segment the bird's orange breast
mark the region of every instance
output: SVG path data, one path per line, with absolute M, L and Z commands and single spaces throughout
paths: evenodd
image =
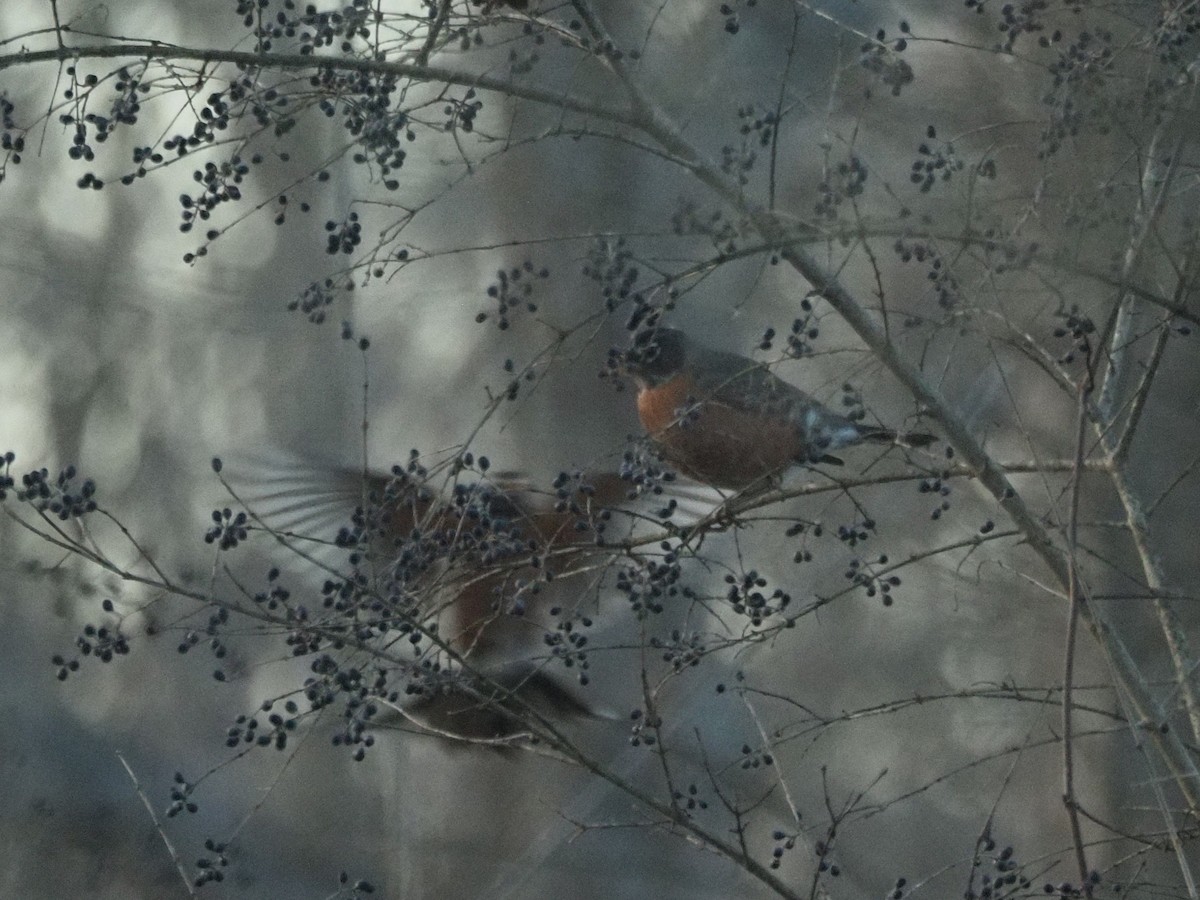
M 639 419 L 666 458 L 684 474 L 710 485 L 729 488 L 743 488 L 776 473 L 796 461 L 804 443 L 796 427 L 787 419 L 735 408 L 725 403 L 695 396 L 694 382 L 683 374 L 662 385 L 640 391 L 637 400 Z
M 643 388 L 637 395 L 637 407 L 640 421 L 645 429 L 652 435 L 660 433 L 677 421 L 687 405 L 689 399 L 697 399 L 692 396 L 693 382 L 686 374 L 680 374 L 660 386 Z

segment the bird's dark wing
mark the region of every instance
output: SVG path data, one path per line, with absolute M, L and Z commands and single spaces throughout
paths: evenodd
M 840 427 L 850 422 L 829 410 L 805 392 L 775 375 L 764 365 L 737 354 L 703 349 L 694 354 L 694 365 L 699 398 L 732 407 L 738 411 L 773 419 L 786 419 L 806 434 L 811 428 L 811 412 L 815 410 L 821 422 Z
M 796 433 L 795 460 L 805 462 L 825 462 L 838 464 L 842 462 L 826 452 L 858 442 L 864 436 L 861 427 L 850 419 L 833 411 L 800 389 L 776 376 L 767 367 L 740 355 L 702 349 L 694 358 L 699 396 L 710 406 L 726 406 L 744 414 L 778 423 L 787 422 Z

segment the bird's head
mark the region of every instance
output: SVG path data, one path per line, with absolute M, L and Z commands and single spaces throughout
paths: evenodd
M 682 331 L 668 327 L 656 326 L 640 332 L 635 336 L 632 346 L 623 355 L 622 368 L 643 387 L 652 387 L 663 384 L 680 373 L 686 366 L 689 340 Z

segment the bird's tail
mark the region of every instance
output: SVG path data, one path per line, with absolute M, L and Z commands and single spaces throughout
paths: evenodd
M 862 427 L 859 432 L 861 440 L 879 443 L 895 443 L 912 448 L 920 448 L 930 445 L 936 440 L 936 436 L 932 434 L 919 432 L 900 432 L 890 429 L 878 427 Z

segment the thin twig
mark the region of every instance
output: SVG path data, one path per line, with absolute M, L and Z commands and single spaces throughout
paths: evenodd
M 60 49 L 64 48 L 63 33 L 64 29 L 60 17 L 58 6 L 58 0 L 51 0 L 51 5 L 54 21 L 54 31 L 57 42 Z
M 1141 261 L 1141 252 L 1164 207 L 1178 168 L 1186 130 L 1180 132 L 1164 168 L 1159 147 L 1173 118 L 1165 115 L 1151 138 L 1146 154 L 1136 209 L 1120 272 L 1120 289 L 1114 311 L 1101 335 L 1098 349 L 1106 347 L 1108 366 L 1101 385 L 1097 404 L 1105 425 L 1112 420 L 1116 393 L 1124 376 L 1135 312 L 1134 299 L 1124 288 L 1131 281 Z M 1102 357 L 1098 357 L 1091 362 L 1096 365 Z
M 794 822 L 799 828 L 801 821 L 801 814 L 788 786 L 787 780 L 772 742 L 754 706 L 747 697 L 749 690 L 742 690 L 738 692 L 739 697 L 749 713 L 758 731 L 764 747 L 771 753 L 771 765 Z
M 1137 422 L 1137 417 L 1131 419 L 1120 439 L 1113 435 L 1110 421 L 1098 417 L 1096 424 L 1102 449 L 1110 462 L 1110 476 L 1125 512 L 1125 516 L 1142 568 L 1145 582 L 1155 596 L 1154 606 L 1169 653 L 1180 693 L 1187 711 L 1193 741 L 1200 741 L 1200 696 L 1194 680 L 1196 658 L 1190 646 L 1185 629 L 1174 606 L 1168 599 L 1167 580 L 1159 555 L 1152 546 L 1144 503 L 1129 477 L 1126 456 Z M 1169 323 L 1163 323 L 1152 356 L 1133 403 L 1138 417 L 1157 371 L 1169 328 Z M 1174 293 L 1178 299 L 1187 296 L 1200 260 L 1194 245 L 1191 254 L 1179 274 Z M 1198 808 L 1193 797 L 1190 802 L 1193 810 Z
M 1145 365 L 1142 377 L 1132 396 L 1124 425 L 1112 454 L 1113 462 L 1117 465 L 1123 465 L 1126 459 L 1143 412 L 1171 332 L 1170 320 L 1165 317 L 1159 324 L 1155 341 Z
M 784 101 L 789 77 L 795 59 L 800 22 L 800 13 L 794 10 L 790 42 L 786 54 L 786 64 L 782 75 L 774 112 L 774 121 L 772 131 L 768 172 L 768 208 L 774 209 L 776 204 L 776 187 L 779 137 L 782 126 Z
M 1070 573 L 1068 592 L 1069 611 L 1064 653 L 1064 667 L 1062 701 L 1061 705 L 1063 769 L 1063 800 L 1068 816 L 1081 888 L 1089 899 L 1093 894 L 1078 811 L 1075 784 L 1073 707 L 1074 669 L 1078 625 L 1082 600 L 1077 556 L 1079 511 L 1087 419 L 1088 397 L 1091 392 L 1092 378 L 1089 370 L 1079 388 L 1075 442 L 1076 459 L 1079 464 L 1071 488 L 1067 535 L 1067 550 Z
M 1166 498 L 1189 476 L 1195 472 L 1200 466 L 1200 454 L 1197 454 L 1163 489 L 1155 499 L 1145 506 L 1144 515 L 1149 519 Z
M 428 64 L 429 57 L 436 44 L 437 39 L 448 18 L 452 0 L 441 0 L 435 20 L 429 28 L 423 45 L 416 57 L 416 61 L 419 65 L 423 66 Z
M 141 788 L 138 780 L 133 770 L 120 751 L 116 751 L 115 754 L 127 773 L 155 828 L 166 848 L 180 876 L 188 895 L 193 898 L 198 896 L 193 885 L 190 877 L 180 857 L 160 821 L 151 803 Z

